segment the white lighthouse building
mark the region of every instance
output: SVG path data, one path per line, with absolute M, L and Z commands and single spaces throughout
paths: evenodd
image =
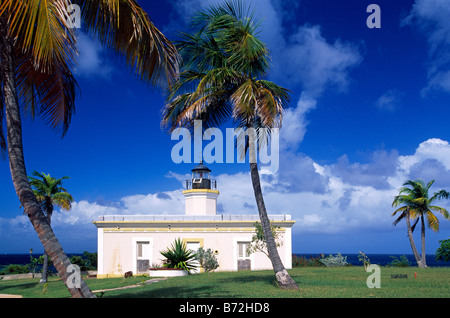
M 186 181 L 183 193 L 185 200 L 185 215 L 107 215 L 101 216 L 94 222 L 98 232 L 98 277 L 110 277 L 121 276 L 126 272 L 131 271 L 135 274 L 148 273 L 149 267 L 160 265 L 163 258 L 160 252 L 166 249 L 178 238 L 182 239 L 186 244 L 188 248 L 194 251 L 201 247 L 216 251 L 219 264 L 218 271 L 235 271 L 243 269 L 258 270 L 272 269 L 272 265 L 266 254 L 259 252 L 248 255 L 247 249 L 255 232 L 255 222 L 260 221 L 256 210 L 254 215 L 226 214 L 217 214 L 217 202 L 219 195 L 216 181 L 211 178 L 211 170 L 201 163 L 192 169 L 192 177 Z M 295 222 L 286 214 L 269 215 L 269 220 L 279 227 L 282 234 L 283 244 L 277 249 L 284 265 L 288 270 L 292 265 L 292 256 L 291 229 Z

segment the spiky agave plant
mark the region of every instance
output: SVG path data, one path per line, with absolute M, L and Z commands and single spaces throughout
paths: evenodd
M 195 254 L 188 250 L 185 243 L 178 237 L 171 246 L 164 251 L 160 251 L 161 255 L 165 257 L 164 267 L 187 270 L 189 271 L 195 269 L 196 265 L 194 264 L 195 258 Z

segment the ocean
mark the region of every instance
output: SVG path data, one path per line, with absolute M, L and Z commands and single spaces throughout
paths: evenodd
M 400 259 L 401 256 L 406 256 L 411 266 L 417 266 L 415 259 L 413 254 L 366 254 L 371 264 L 376 264 L 381 266 L 385 266 L 391 263 L 394 259 L 393 257 Z M 426 254 L 426 262 L 428 267 L 450 267 L 450 261 L 435 261 L 435 254 Z M 361 266 L 364 264 L 358 260 L 358 254 L 346 254 L 342 253 L 342 256 L 347 257 L 347 262 L 355 266 Z M 293 254 L 300 257 L 302 256 L 309 259 L 313 257 L 316 258 L 321 255 L 319 253 L 315 254 Z M 325 253 L 324 256 L 326 257 L 330 255 Z M 331 254 L 335 257 L 336 252 Z
M 405 255 L 408 259 L 411 266 L 416 266 L 416 263 L 412 254 L 367 254 L 371 264 L 377 264 L 381 266 L 385 266 L 392 262 L 394 256 L 399 260 L 401 255 Z M 10 264 L 17 264 L 24 265 L 30 262 L 30 254 L 0 254 L 0 270 Z M 435 260 L 435 255 L 430 254 L 426 256 L 427 260 L 427 266 L 432 267 L 450 267 L 450 262 L 438 261 Z M 341 254 L 347 257 L 347 262 L 353 265 L 358 266 L 364 265 L 358 259 L 358 254 Z M 293 254 L 300 257 L 302 256 L 308 258 L 317 257 L 321 254 L 319 253 L 315 254 Z M 68 254 L 69 257 L 73 255 L 83 255 L 81 254 Z M 37 257 L 40 255 L 36 254 L 32 257 Z M 330 254 L 324 254 L 325 257 Z
M 0 272 L 10 264 L 25 265 L 30 263 L 30 254 L 0 254 Z M 73 255 L 81 256 L 83 255 L 82 253 L 78 254 L 74 253 L 75 254 L 67 254 L 68 258 L 69 257 Z M 38 257 L 43 254 L 33 254 L 34 259 L 35 258 L 39 258 Z M 38 264 L 37 269 L 41 269 L 39 268 L 43 266 Z

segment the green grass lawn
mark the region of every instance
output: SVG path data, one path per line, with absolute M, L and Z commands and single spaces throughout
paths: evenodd
M 368 288 L 366 284 L 367 277 L 371 274 L 365 272 L 363 267 L 354 266 L 337 268 L 313 267 L 296 268 L 289 270 L 291 277 L 300 285 L 300 291 L 285 291 L 277 288 L 273 271 L 252 271 L 205 273 L 192 275 L 185 277 L 177 277 L 151 284 L 144 284 L 140 287 L 96 293 L 98 297 L 109 298 L 115 297 L 120 298 L 337 298 L 432 298 L 450 297 L 450 268 L 433 268 L 421 269 L 414 267 L 401 268 L 391 267 L 381 267 L 381 288 Z M 37 278 L 28 280 L 0 281 L 0 294 L 14 294 L 21 295 L 25 298 L 61 298 L 70 296 L 62 281 L 55 279 L 51 279 L 46 287 L 39 283 Z M 140 283 L 150 278 L 141 277 L 106 279 L 84 279 L 92 290 L 108 289 Z M 394 278 L 400 276 L 408 278 Z

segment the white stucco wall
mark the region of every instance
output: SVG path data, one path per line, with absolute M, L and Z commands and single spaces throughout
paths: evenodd
M 183 191 L 183 195 L 185 196 L 185 215 L 217 215 L 217 198 L 220 192 L 215 190 L 199 189 L 193 189 L 189 190 Z
M 150 254 L 150 265 L 162 264 L 163 257 L 159 252 L 170 247 L 177 237 L 189 242 L 199 242 L 204 249 L 219 250 L 217 257 L 220 265 L 219 271 L 237 271 L 238 252 L 237 247 L 238 242 L 250 242 L 255 230 L 248 221 L 243 227 L 223 227 L 210 225 L 203 227 L 175 227 L 173 223 L 170 229 L 165 227 L 155 228 L 150 223 L 146 226 L 134 227 L 125 227 L 118 225 L 114 227 L 104 227 L 97 223 L 98 228 L 98 277 L 113 276 L 120 276 L 129 270 L 136 274 L 136 250 L 137 242 L 142 241 L 149 242 Z M 278 248 L 281 260 L 286 268 L 291 268 L 292 260 L 291 227 L 293 223 L 289 222 L 288 226 L 282 228 L 284 242 L 282 246 Z M 252 270 L 272 269 L 271 262 L 265 254 L 259 252 L 250 256 Z

